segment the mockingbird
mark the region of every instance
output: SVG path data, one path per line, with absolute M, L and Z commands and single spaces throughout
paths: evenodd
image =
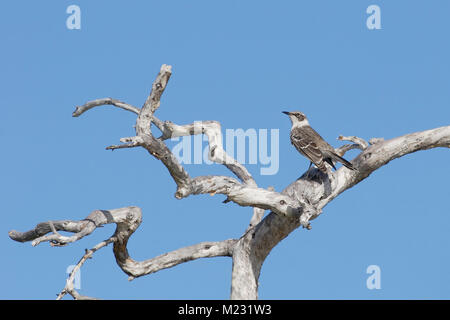
M 331 165 L 336 170 L 333 161 L 341 162 L 347 169 L 355 170 L 354 166 L 349 162 L 336 154 L 334 148 L 325 141 L 310 125 L 305 115 L 301 112 L 296 111 L 290 112 L 283 111 L 283 113 L 288 115 L 292 123 L 290 135 L 291 142 L 300 153 L 310 160 L 310 164 L 308 172 L 313 162 L 321 172 L 327 173 L 325 162 Z

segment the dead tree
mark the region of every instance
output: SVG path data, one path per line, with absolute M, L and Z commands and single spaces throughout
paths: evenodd
M 154 115 L 160 105 L 160 99 L 171 76 L 171 66 L 163 64 L 142 109 L 112 98 L 96 99 L 76 108 L 72 116 L 77 117 L 92 108 L 104 105 L 111 105 L 137 114 L 136 136 L 119 139 L 123 144 L 108 146 L 109 150 L 140 147 L 144 148 L 167 168 L 177 187 L 175 197 L 179 199 L 198 194 L 222 194 L 226 196 L 224 203 L 231 201 L 239 205 L 253 208 L 253 215 L 248 227 L 239 239 L 231 239 L 215 242 L 204 242 L 186 247 L 143 261 L 137 261 L 128 256 L 127 241 L 141 223 L 142 215 L 141 209 L 133 206 L 109 210 L 96 210 L 80 221 L 62 220 L 39 223 L 34 229 L 25 232 L 9 231 L 10 239 L 21 242 L 32 241 L 33 247 L 42 242 L 48 242 L 53 246 L 63 246 L 87 236 L 104 224 L 115 223 L 117 227 L 113 235 L 86 252 L 71 273 L 57 299 L 69 294 L 76 299 L 94 299 L 78 294 L 73 285 L 75 273 L 80 269 L 84 262 L 98 250 L 112 243 L 116 261 L 120 268 L 128 275 L 130 280 L 200 258 L 227 256 L 232 258 L 231 299 L 258 299 L 258 281 L 262 265 L 270 251 L 283 239 L 300 226 L 310 229 L 310 221 L 318 217 L 326 205 L 343 192 L 366 178 L 373 172 L 390 161 L 416 151 L 439 147 L 450 147 L 450 126 L 413 133 L 388 140 L 377 138 L 367 141 L 353 136 L 339 136 L 340 140 L 353 142 L 335 150 L 341 157 L 350 149 L 360 149 L 361 153 L 351 162 L 358 170 L 352 171 L 342 168 L 325 174 L 315 169 L 294 181 L 281 192 L 260 188 L 245 167 L 227 154 L 222 145 L 221 124 L 216 121 L 205 121 L 200 123 L 200 130 L 195 130 L 197 124 L 178 125 L 170 121 L 162 121 Z M 209 140 L 209 159 L 226 166 L 236 177 L 214 175 L 191 177 L 164 142 L 167 138 L 194 135 L 205 134 Z M 151 131 L 152 123 L 163 133 L 159 138 L 154 137 Z M 71 232 L 73 236 L 63 236 L 59 231 Z M 264 217 L 265 210 L 271 211 Z

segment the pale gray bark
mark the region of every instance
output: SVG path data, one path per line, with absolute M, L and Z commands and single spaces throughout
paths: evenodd
M 114 234 L 85 253 L 67 280 L 66 285 L 59 295 L 58 300 L 68 293 L 76 299 L 92 299 L 78 293 L 73 287 L 74 273 L 98 250 L 112 242 L 116 263 L 131 279 L 152 273 L 195 259 L 228 255 L 233 261 L 231 285 L 231 299 L 258 299 L 258 281 L 262 265 L 272 248 L 299 226 L 310 229 L 310 221 L 318 217 L 326 205 L 340 194 L 369 176 L 372 172 L 394 159 L 416 151 L 439 147 L 450 148 L 450 126 L 409 134 L 385 141 L 381 138 L 371 138 L 368 143 L 363 139 L 354 136 L 340 137 L 338 139 L 353 142 L 335 150 L 341 156 L 351 149 L 360 149 L 361 153 L 351 161 L 357 170 L 351 171 L 344 168 L 325 174 L 314 168 L 280 192 L 271 189 L 260 188 L 246 168 L 226 153 L 222 145 L 222 135 L 220 123 L 216 121 L 206 121 L 179 126 L 169 121 L 161 121 L 153 114 L 160 106 L 160 100 L 172 73 L 170 66 L 163 65 L 142 108 L 136 107 L 112 98 L 97 99 L 77 107 L 73 114 L 76 118 L 92 108 L 104 105 L 111 105 L 137 114 L 136 136 L 119 139 L 123 144 L 108 146 L 110 150 L 127 148 L 142 147 L 164 164 L 177 186 L 175 197 L 179 199 L 198 194 L 226 194 L 225 203 L 231 201 L 242 206 L 253 207 L 253 215 L 248 227 L 240 239 L 232 239 L 215 242 L 204 242 L 176 250 L 145 261 L 135 261 L 129 255 L 127 249 L 128 239 L 139 226 L 142 219 L 141 208 L 130 207 L 108 210 L 95 210 L 85 219 L 79 221 L 63 220 L 40 223 L 33 229 L 27 232 L 9 231 L 11 239 L 22 242 L 31 241 L 33 246 L 45 241 L 55 246 L 67 245 L 88 235 L 104 224 L 115 223 L 117 227 Z M 227 167 L 237 178 L 225 176 L 207 176 L 191 177 L 163 141 L 169 138 L 204 133 L 209 139 L 209 159 Z M 163 134 L 158 138 L 154 137 L 150 128 L 153 123 Z M 63 236 L 58 231 L 72 232 L 73 236 Z M 264 210 L 271 211 L 264 219 Z

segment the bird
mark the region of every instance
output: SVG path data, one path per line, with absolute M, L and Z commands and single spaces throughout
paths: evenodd
M 290 139 L 295 148 L 304 156 L 310 160 L 310 165 L 308 169 L 308 173 L 313 163 L 320 171 L 326 174 L 327 170 L 325 163 L 329 164 L 336 170 L 333 161 L 342 163 L 347 168 L 351 170 L 356 170 L 354 166 L 348 161 L 336 154 L 335 149 L 329 144 L 311 127 L 305 114 L 298 111 L 289 112 L 287 111 L 283 111 L 284 114 L 288 115 L 292 123 L 292 126 L 290 134 Z

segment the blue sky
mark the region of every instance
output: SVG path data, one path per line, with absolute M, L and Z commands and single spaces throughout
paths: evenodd
M 108 107 L 92 110 L 79 118 L 70 117 L 74 107 L 92 99 L 110 96 L 141 107 L 162 64 L 172 64 L 173 74 L 156 115 L 179 124 L 202 120 L 220 120 L 224 129 L 279 129 L 280 169 L 276 175 L 260 175 L 260 164 L 247 165 L 260 186 L 281 190 L 307 169 L 308 162 L 289 145 L 289 121 L 281 110 L 302 110 L 324 138 L 337 147 L 339 134 L 387 138 L 450 124 L 450 50 L 448 17 L 449 1 L 183 1 L 2 1 L 0 13 L 0 35 L 2 40 L 0 81 L 1 97 L 0 137 L 3 143 L 0 164 L 2 215 L 0 247 L 2 251 L 0 299 L 54 299 L 65 283 L 67 267 L 77 262 L 84 251 L 115 232 L 111 224 L 78 242 L 58 249 L 45 243 L 36 247 L 11 241 L 6 233 L 12 229 L 24 231 L 45 220 L 84 219 L 92 210 L 137 205 L 143 209 L 143 224 L 129 241 L 129 253 L 137 260 L 147 259 L 171 250 L 203 241 L 217 241 L 241 236 L 251 218 L 251 209 L 222 203 L 223 196 L 195 196 L 182 200 L 174 199 L 175 186 L 163 165 L 138 148 L 108 152 L 103 148 L 133 134 L 134 114 Z M 314 222 L 312 231 L 296 230 L 272 251 L 261 270 L 259 297 L 263 299 L 450 299 L 450 278 L 449 149 L 432 149 L 395 160 L 334 200 Z M 129 282 L 107 247 L 98 252 L 82 268 L 80 293 L 109 299 L 228 299 L 230 291 L 231 258 L 200 259 Z M 229 174 L 221 165 L 185 165 L 190 175 Z M 81 7 L 81 30 L 66 29 L 67 7 L 75 3 Z M 381 290 L 366 289 L 366 267 L 377 264 L 381 270 Z M 366 8 L 373 3 L 381 6 L 381 30 L 368 30 Z M 349 159 L 358 153 L 347 153 Z

